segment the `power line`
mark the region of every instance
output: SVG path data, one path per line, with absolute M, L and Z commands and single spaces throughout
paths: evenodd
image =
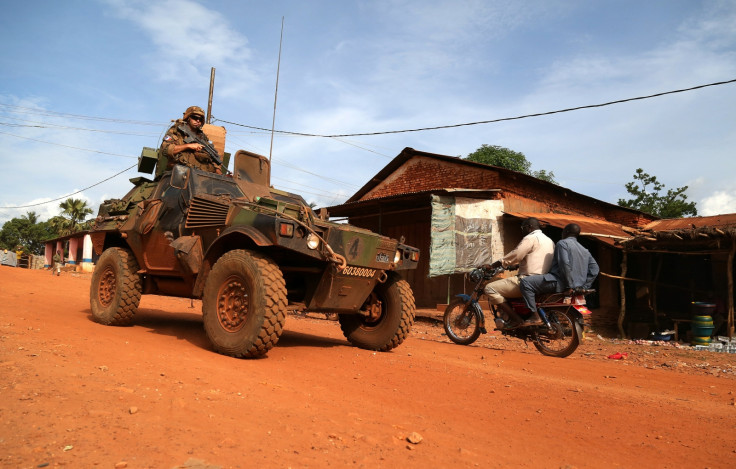
M 359 186 L 342 181 L 320 174 L 315 173 L 302 168 L 298 166 L 285 161 L 282 161 L 277 158 L 273 160 L 273 164 L 278 165 L 285 166 L 290 168 L 330 182 L 343 185 L 349 187 L 354 188 L 358 188 Z M 250 144 L 243 142 L 238 139 L 232 139 L 228 141 L 234 141 L 244 146 L 250 147 L 256 150 L 256 152 L 262 152 L 262 150 Z
M 25 208 L 43 205 L 60 200 L 67 198 L 80 193 L 86 190 L 96 186 L 116 177 L 124 173 L 137 166 L 137 163 L 107 178 L 89 186 L 73 193 L 54 199 L 47 201 L 34 204 L 25 205 L 21 206 L 7 207 L 0 207 L 0 209 L 16 209 Z
M 643 96 L 618 100 L 602 103 L 569 108 L 552 111 L 529 114 L 517 116 L 465 123 L 448 125 L 390 131 L 370 132 L 346 134 L 325 135 L 276 130 L 277 133 L 312 137 L 334 138 L 343 137 L 369 136 L 415 132 L 431 130 L 435 130 L 502 122 L 550 115 L 586 109 L 602 107 L 623 103 L 654 98 L 672 94 L 681 93 L 714 86 L 735 83 L 736 79 L 731 80 L 711 83 L 683 89 L 669 91 Z M 234 125 L 259 130 L 271 131 L 268 129 L 246 125 L 219 119 L 213 116 L 212 120 Z
M 122 135 L 137 136 L 146 137 L 158 135 L 153 133 L 138 133 L 101 129 L 82 128 L 42 122 L 32 121 L 22 119 L 12 118 L 12 119 L 23 122 L 27 122 L 31 124 L 24 124 L 5 122 L 0 122 L 0 125 L 10 127 L 32 128 L 68 130 L 77 130 Z
M 95 153 L 113 156 L 118 156 L 128 158 L 138 158 L 134 156 L 112 153 L 106 152 L 78 147 L 57 143 L 17 135 L 6 132 L 0 131 L 0 134 L 3 134 L 22 139 L 34 141 L 42 143 L 64 147 L 72 149 L 85 151 Z
M 32 114 L 69 119 L 91 120 L 96 121 L 131 124 L 149 126 L 161 126 L 160 122 L 129 120 L 114 118 L 108 118 L 56 112 L 43 109 L 33 108 L 11 105 L 0 103 L 0 108 L 5 108 L 14 113 L 25 114 Z

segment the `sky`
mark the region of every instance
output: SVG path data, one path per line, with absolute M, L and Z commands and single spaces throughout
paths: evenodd
M 638 167 L 657 178 L 669 190 L 688 185 L 687 200 L 696 202 L 699 215 L 736 213 L 736 82 L 653 98 L 551 115 L 425 131 L 342 137 L 313 137 L 274 133 L 253 128 L 271 129 L 278 73 L 275 130 L 322 135 L 373 133 L 480 122 L 610 102 L 736 79 L 736 0 L 511 0 L 237 1 L 215 0 L 29 0 L 5 4 L 0 22 L 0 163 L 0 223 L 34 210 L 41 220 L 60 214 L 59 203 L 69 197 L 84 199 L 95 212 L 102 200 L 122 197 L 132 186 L 128 179 L 139 176 L 135 166 L 142 147 L 158 147 L 167 128 L 189 105 L 207 106 L 211 67 L 216 69 L 212 109 L 213 123 L 227 127 L 227 152 L 243 149 L 272 157 L 272 185 L 298 194 L 319 207 L 341 204 L 406 148 L 463 158 L 484 144 L 503 146 L 524 154 L 535 170 L 552 171 L 559 185 L 609 203 L 630 197 L 625 188 Z M 280 63 L 279 54 L 282 20 L 284 24 Z

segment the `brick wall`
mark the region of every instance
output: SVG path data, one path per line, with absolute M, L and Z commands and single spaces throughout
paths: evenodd
M 501 189 L 506 211 L 567 213 L 586 216 L 634 227 L 641 227 L 652 219 L 598 200 L 578 194 L 559 186 L 547 184 L 519 174 L 490 167 L 486 168 L 458 160 L 458 162 L 443 160 L 422 156 L 416 156 L 408 161 L 360 199 L 364 200 L 422 191 L 451 188 L 476 189 Z

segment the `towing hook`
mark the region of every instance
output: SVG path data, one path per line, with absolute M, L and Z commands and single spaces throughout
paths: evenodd
M 386 271 L 384 271 L 383 270 L 377 279 L 378 282 L 382 284 L 386 282 L 388 278 L 388 275 Z

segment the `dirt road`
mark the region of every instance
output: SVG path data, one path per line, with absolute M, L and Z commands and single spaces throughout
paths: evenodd
M 59 278 L 46 272 L 2 267 L 0 276 L 0 466 L 10 468 L 65 467 L 84 468 L 375 467 L 594 467 L 736 467 L 736 377 L 733 366 L 736 356 L 699 352 L 632 350 L 629 361 L 606 360 L 605 356 L 617 346 L 590 339 L 569 359 L 549 359 L 522 345 L 485 335 L 475 346 L 463 347 L 448 343 L 436 325 L 420 322 L 408 340 L 390 353 L 374 353 L 349 346 L 335 322 L 290 316 L 279 344 L 264 359 L 238 360 L 213 353 L 201 325 L 200 302 L 144 295 L 134 327 L 105 327 L 92 321 L 88 302 L 89 277 L 65 272 Z

